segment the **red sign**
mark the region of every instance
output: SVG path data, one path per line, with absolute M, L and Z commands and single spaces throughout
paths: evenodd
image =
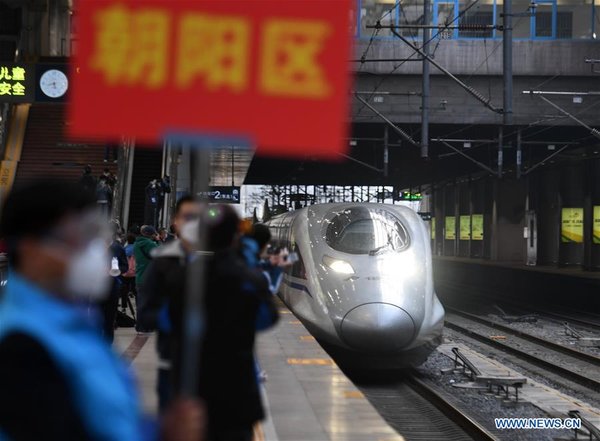
M 84 0 L 79 3 L 79 21 L 78 50 L 72 75 L 71 132 L 73 136 L 113 139 L 131 135 L 141 142 L 156 142 L 169 134 L 182 133 L 198 135 L 247 137 L 263 154 L 333 156 L 345 151 L 350 89 L 349 65 L 351 37 L 348 22 L 350 0 L 233 0 L 205 1 L 151 0 L 130 2 L 110 0 Z

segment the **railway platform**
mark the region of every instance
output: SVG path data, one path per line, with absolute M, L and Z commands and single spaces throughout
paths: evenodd
M 267 377 L 262 386 L 263 401 L 268 418 L 255 429 L 254 441 L 404 441 L 403 437 L 388 425 L 363 395 L 344 374 L 298 320 L 284 306 L 280 306 L 280 322 L 274 329 L 259 334 L 256 347 L 256 356 Z M 152 413 L 157 411 L 157 399 L 155 391 L 157 358 L 155 347 L 154 335 L 137 335 L 133 328 L 117 329 L 114 346 L 125 358 L 129 359 L 137 375 L 145 410 Z
M 600 271 L 583 271 L 581 267 L 529 266 L 521 263 L 493 261 L 475 258 L 443 256 L 433 256 L 433 274 L 437 293 L 443 301 L 473 298 L 485 298 L 489 300 L 510 301 L 526 306 L 543 307 L 548 310 L 597 311 L 600 307 L 600 301 L 597 296 L 592 296 L 588 293 L 597 291 L 600 287 Z

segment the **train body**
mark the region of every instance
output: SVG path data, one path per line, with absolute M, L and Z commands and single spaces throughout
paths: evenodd
M 444 316 L 444 310 L 434 291 L 429 233 L 424 222 L 412 209 L 402 206 L 378 204 L 339 203 L 315 205 L 277 216 L 266 223 L 270 228 L 275 246 L 286 246 L 290 251 L 298 254 L 299 260 L 286 270 L 279 294 L 281 298 L 315 337 L 338 356 L 346 356 L 350 363 L 367 368 L 389 368 L 404 367 L 421 363 L 441 341 Z

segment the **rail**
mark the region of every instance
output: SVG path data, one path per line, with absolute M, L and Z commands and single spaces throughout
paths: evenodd
M 442 395 L 431 386 L 413 374 L 408 380 L 410 387 L 435 406 L 441 412 L 449 418 L 470 436 L 475 440 L 480 441 L 498 441 L 498 438 L 475 420 Z
M 550 341 L 500 323 L 494 320 L 464 311 L 453 307 L 445 306 L 446 310 L 465 318 L 489 327 L 497 329 L 507 334 L 519 337 L 537 345 L 542 346 L 565 355 L 577 358 L 583 361 L 600 366 L 600 358 L 591 354 Z M 590 340 L 595 340 L 595 338 L 590 338 Z
M 581 423 L 589 433 L 589 440 L 592 440 L 592 435 L 595 439 L 600 440 L 600 430 L 593 424 L 591 422 L 580 415 L 578 410 L 568 411 L 568 415 L 572 418 L 576 418 L 580 419 Z M 575 436 L 577 439 L 577 429 L 575 432 Z
M 446 314 L 445 326 L 491 346 L 498 348 L 525 361 L 529 362 L 561 376 L 567 378 L 595 391 L 600 391 L 600 377 L 596 374 L 598 366 L 598 357 L 589 354 L 579 353 L 579 361 L 583 361 L 587 357 L 586 363 L 590 364 L 587 373 L 579 372 L 567 367 L 558 364 L 554 361 L 541 358 L 537 355 L 531 349 L 527 350 L 520 346 L 516 346 L 498 341 L 485 334 L 471 329 L 467 326 L 463 325 L 454 321 L 454 317 L 460 318 L 460 314 Z M 477 323 L 477 320 L 465 316 L 462 313 L 463 318 L 471 321 Z M 540 345 L 522 338 L 523 342 L 539 346 Z M 513 340 L 520 337 L 517 332 L 513 332 Z M 502 329 L 499 326 L 483 325 L 492 328 Z M 447 312 L 452 310 L 452 308 L 447 308 Z M 562 356 L 570 356 L 565 353 Z

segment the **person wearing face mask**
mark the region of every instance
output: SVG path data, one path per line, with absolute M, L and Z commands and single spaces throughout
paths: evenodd
M 157 389 L 159 400 L 159 411 L 164 411 L 171 395 L 171 365 L 172 361 L 170 340 L 171 328 L 169 317 L 169 305 L 175 298 L 181 298 L 185 295 L 186 267 L 197 241 L 198 221 L 201 211 L 200 203 L 191 196 L 184 196 L 177 201 L 173 220 L 175 232 L 179 238 L 168 243 L 154 250 L 152 254 L 153 258 L 147 269 L 142 285 L 138 289 L 139 295 L 146 300 L 138 309 L 138 321 L 141 327 L 147 329 L 154 329 L 158 330 L 157 347 L 159 358 L 159 365 L 157 381 Z
M 119 358 L 101 335 L 97 311 L 90 305 L 106 296 L 110 283 L 107 246 L 106 224 L 99 215 L 93 196 L 76 184 L 57 181 L 40 181 L 10 192 L 0 217 L 0 236 L 6 238 L 10 266 L 9 283 L 0 304 L 0 437 L 14 441 L 37 440 L 86 441 L 140 441 L 152 439 L 197 441 L 202 427 L 203 415 L 200 405 L 194 401 L 176 401 L 166 414 L 160 428 L 143 416 L 134 381 L 127 365 Z

